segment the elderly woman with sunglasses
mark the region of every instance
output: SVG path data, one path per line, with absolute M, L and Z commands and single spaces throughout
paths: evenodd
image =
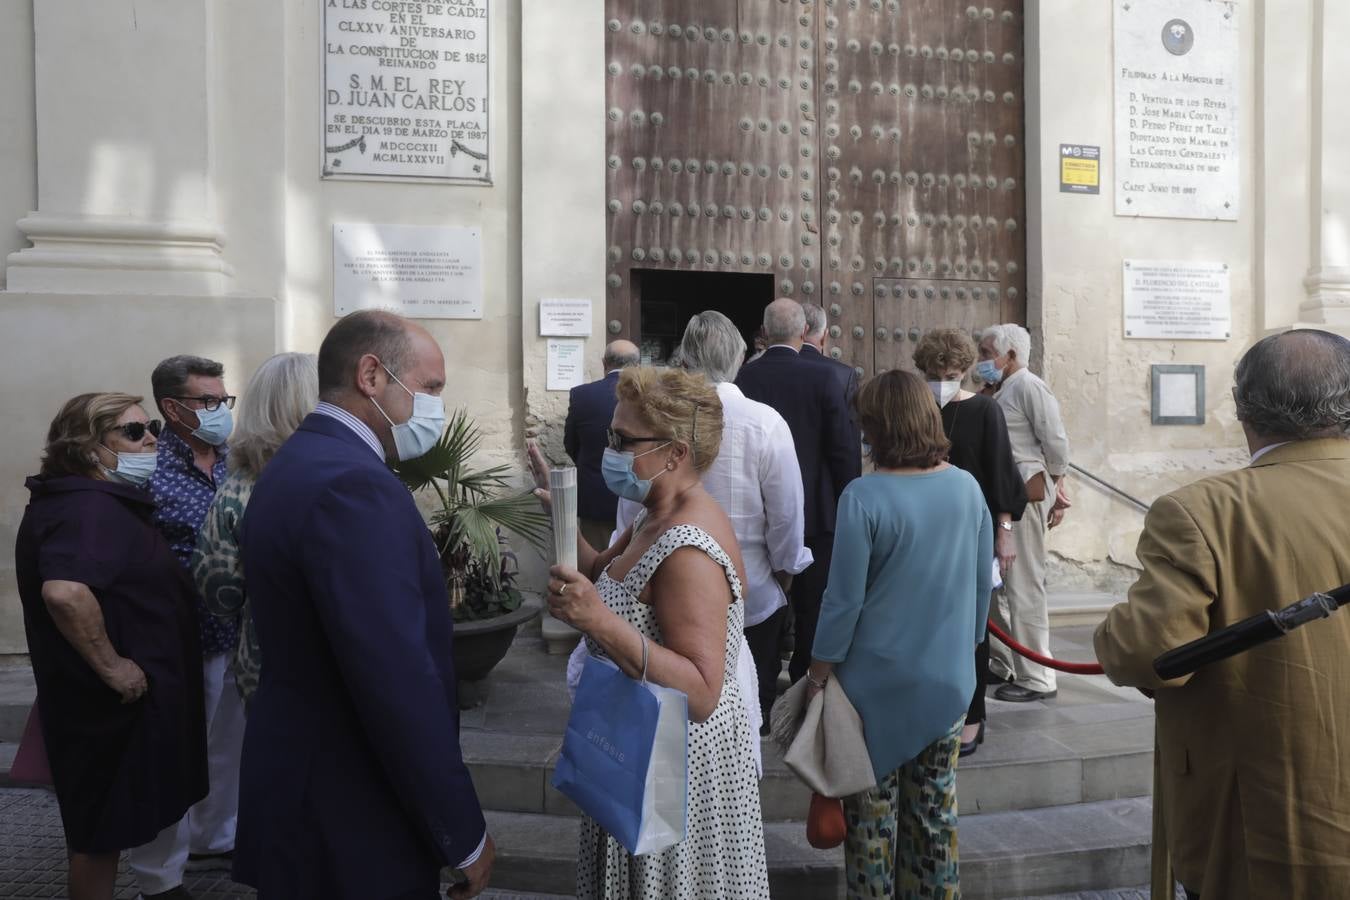
M 685 692 L 689 702 L 687 839 L 663 851 L 635 857 L 591 819 L 582 819 L 575 895 L 582 900 L 691 900 L 708 897 L 748 900 L 769 897 L 757 774 L 745 700 L 736 677 L 744 622 L 743 561 L 730 520 L 702 484 L 702 476 L 717 457 L 723 436 L 722 404 L 714 387 L 702 376 L 672 369 L 628 368 L 620 376 L 607 449 L 601 467 L 607 485 L 616 495 L 641 503 L 645 509 L 612 547 L 598 552 L 578 536 L 578 569 L 555 565 L 549 585 L 550 613 L 584 633 L 590 655 L 610 660 L 625 673 Z M 535 451 L 531 456 L 536 472 L 547 465 Z
M 50 426 L 40 473 L 26 482 L 31 495 L 17 534 L 16 565 L 27 639 L 38 690 L 39 712 L 69 853 L 69 897 L 73 900 L 109 900 L 112 896 L 120 851 L 149 843 L 207 793 L 202 676 L 193 584 L 150 519 L 154 504 L 144 486 L 155 469 L 160 422 L 148 420 L 138 397 L 117 393 L 84 394 L 67 401 Z

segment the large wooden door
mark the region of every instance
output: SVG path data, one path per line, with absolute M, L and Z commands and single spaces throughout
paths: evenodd
M 824 305 L 830 322 L 831 352 L 864 373 L 908 366 L 918 336 L 937 326 L 970 328 L 1025 318 L 1022 0 L 977 4 L 939 0 L 607 0 L 608 312 L 611 333 L 637 338 L 641 323 L 632 270 L 656 268 L 772 273 L 780 295 Z

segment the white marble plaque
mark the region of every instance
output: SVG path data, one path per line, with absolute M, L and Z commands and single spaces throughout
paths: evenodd
M 322 171 L 324 176 L 386 177 L 490 183 L 488 99 L 489 89 L 489 0 L 322 0 L 324 133 Z
M 584 348 L 585 344 L 584 340 L 550 338 L 547 343 L 546 391 L 567 391 L 584 383 Z
M 1218 262 L 1127 260 L 1123 263 L 1124 332 L 1127 339 L 1199 340 L 1225 340 L 1231 337 L 1231 281 L 1228 266 Z
M 1114 0 L 1115 142 L 1115 209 L 1116 215 L 1229 220 L 1238 219 L 1240 193 L 1239 144 L 1239 47 L 1236 3 L 1225 0 Z
M 541 299 L 539 309 L 539 336 L 588 337 L 592 334 L 592 301 L 588 299 L 551 299 Z
M 360 309 L 381 308 L 412 318 L 476 319 L 483 318 L 483 296 L 480 229 L 474 228 L 347 223 L 333 225 L 333 275 L 335 312 L 339 317 Z
M 1159 380 L 1159 400 L 1157 414 L 1164 418 L 1194 418 L 1202 412 L 1197 406 L 1197 397 L 1196 382 L 1198 375 L 1194 373 L 1162 373 L 1157 376 Z

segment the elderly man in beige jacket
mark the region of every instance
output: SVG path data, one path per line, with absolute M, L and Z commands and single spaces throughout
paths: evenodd
M 1157 723 L 1153 897 L 1171 897 L 1173 876 L 1191 896 L 1207 900 L 1350 899 L 1350 611 L 1312 623 L 1277 640 L 1163 684 L 1151 664 L 1163 652 L 1258 613 L 1350 582 L 1350 341 L 1323 331 L 1297 330 L 1266 338 L 1249 350 L 1237 367 L 1234 397 L 1252 457 L 1249 467 L 1193 483 L 1157 500 L 1149 512 L 1137 551 L 1144 570 L 1125 602 L 1113 608 L 1094 636 L 1098 657 L 1112 681 L 1154 692 Z
M 1043 656 L 1050 656 L 1050 633 L 1045 582 L 1046 532 L 1059 524 L 1070 505 L 1064 481 L 1069 463 L 1069 444 L 1058 403 L 1046 383 L 1027 368 L 1031 357 L 1030 336 L 1026 329 L 1013 323 L 986 328 L 979 345 L 978 373 L 985 383 L 999 386 L 994 397 L 1005 417 L 1015 463 L 1026 486 L 1028 502 L 1021 520 L 998 525 L 1012 533 L 1015 558 L 1004 575 L 1004 584 L 991 607 L 991 619 L 1020 643 Z M 1017 655 L 1000 642 L 991 643 L 990 670 L 995 680 L 1011 681 L 996 688 L 994 696 L 1004 701 L 1025 702 L 1051 698 L 1057 694 L 1055 671 Z

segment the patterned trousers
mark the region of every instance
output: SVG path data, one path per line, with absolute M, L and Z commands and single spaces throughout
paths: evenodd
M 957 838 L 957 800 L 955 774 L 964 715 L 947 734 L 924 749 L 919 755 L 887 775 L 874 789 L 842 800 L 846 819 L 845 858 L 846 896 L 851 900 L 927 898 L 960 899 Z

